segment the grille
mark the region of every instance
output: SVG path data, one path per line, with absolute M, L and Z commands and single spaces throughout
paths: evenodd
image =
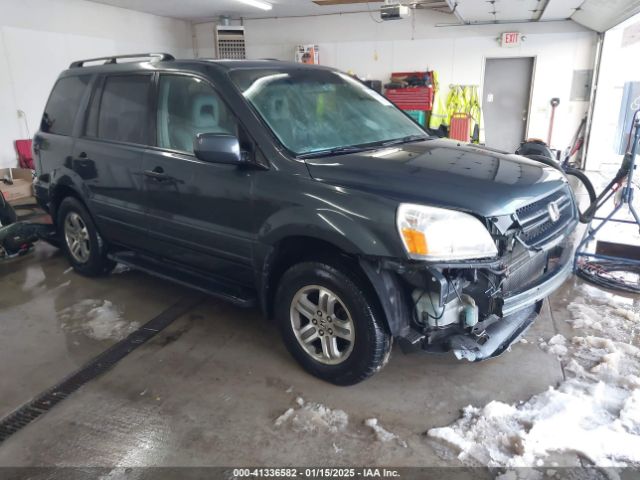
M 521 208 L 516 211 L 517 218 L 521 226 L 521 231 L 518 238 L 525 244 L 530 247 L 539 247 L 550 241 L 554 240 L 574 218 L 574 208 L 571 195 L 565 187 L 538 201 Z M 556 204 L 559 217 L 556 221 L 552 221 L 549 207 L 552 203 Z
M 532 259 L 527 257 L 524 262 L 514 261 L 502 284 L 503 292 L 512 292 L 522 289 L 528 285 L 534 283 L 538 278 L 544 274 L 547 263 L 547 253 L 543 253 L 536 254 Z

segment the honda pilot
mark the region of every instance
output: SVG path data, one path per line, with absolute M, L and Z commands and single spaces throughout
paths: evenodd
M 310 374 L 339 385 L 352 385 L 376 373 L 388 360 L 393 340 L 403 351 L 452 352 L 459 360 L 480 361 L 500 355 L 533 323 L 544 298 L 558 288 L 571 273 L 572 246 L 569 239 L 578 219 L 573 195 L 562 172 L 529 159 L 476 145 L 434 138 L 388 100 L 347 74 L 329 68 L 276 61 L 177 60 L 167 54 L 147 54 L 76 61 L 59 76 L 48 101 L 33 145 L 38 170 L 35 189 L 39 204 L 53 216 L 61 247 L 76 272 L 89 276 L 107 275 L 117 262 L 187 285 L 243 307 L 259 306 L 278 328 L 290 353 Z

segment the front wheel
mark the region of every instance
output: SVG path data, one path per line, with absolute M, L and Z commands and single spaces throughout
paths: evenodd
M 292 266 L 282 277 L 276 296 L 276 316 L 285 343 L 289 351 L 308 372 L 324 380 L 339 385 L 351 385 L 366 379 L 382 368 L 390 353 L 391 339 L 384 327 L 380 309 L 363 280 L 340 265 L 335 266 L 322 262 L 305 262 Z

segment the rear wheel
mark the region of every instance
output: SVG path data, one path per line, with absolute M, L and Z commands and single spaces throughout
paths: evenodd
M 282 277 L 276 297 L 276 315 L 285 344 L 292 355 L 310 373 L 322 379 L 338 385 L 350 385 L 360 382 L 378 371 L 386 363 L 391 346 L 391 338 L 384 328 L 380 311 L 364 281 L 344 267 L 321 262 L 305 262 L 292 266 Z
M 61 203 L 58 209 L 57 224 L 60 244 L 65 252 L 70 263 L 77 272 L 87 276 L 97 276 L 109 273 L 115 266 L 115 262 L 108 259 L 106 245 L 100 236 L 90 215 L 82 203 L 73 197 L 67 197 Z

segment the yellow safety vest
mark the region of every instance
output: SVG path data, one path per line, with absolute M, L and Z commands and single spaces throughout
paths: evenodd
M 448 114 L 447 110 L 443 101 L 443 95 L 441 91 L 438 79 L 438 75 L 436 71 L 433 71 L 433 80 L 434 96 L 432 108 L 429 125 L 429 128 L 436 130 L 443 125 L 448 127 L 450 118 Z

